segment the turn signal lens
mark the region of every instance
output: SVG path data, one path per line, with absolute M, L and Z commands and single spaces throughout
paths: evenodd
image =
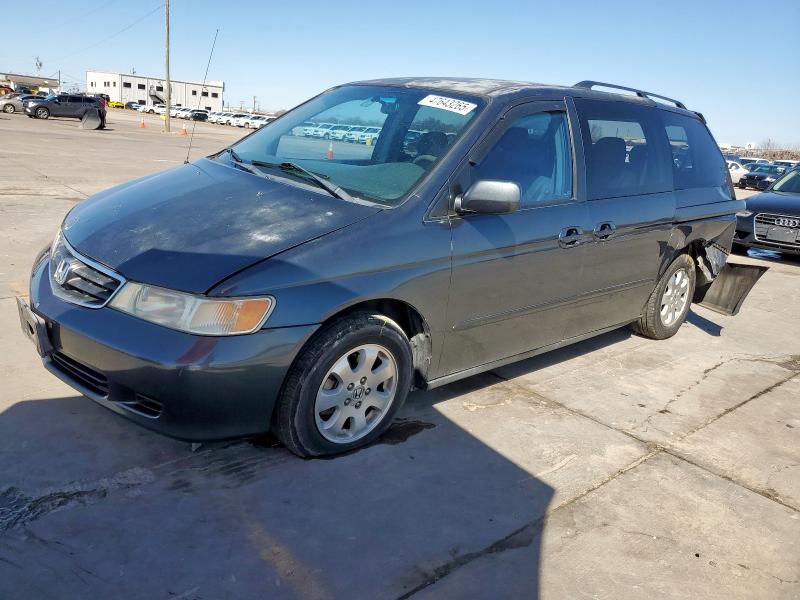
M 215 336 L 235 335 L 251 333 L 259 329 L 266 320 L 274 305 L 272 297 L 215 299 L 133 282 L 127 282 L 111 301 L 109 306 L 138 318 L 167 327 L 193 334 Z

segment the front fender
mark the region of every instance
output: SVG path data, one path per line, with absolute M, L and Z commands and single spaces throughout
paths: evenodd
M 351 226 L 293 248 L 251 267 L 219 284 L 209 294 L 213 296 L 253 296 L 269 294 L 276 299 L 276 305 L 265 327 L 272 328 L 320 323 L 353 305 L 375 299 L 399 300 L 415 308 L 433 332 L 443 330 L 449 288 L 451 263 L 449 221 L 422 222 L 416 213 L 399 208 L 379 213 Z

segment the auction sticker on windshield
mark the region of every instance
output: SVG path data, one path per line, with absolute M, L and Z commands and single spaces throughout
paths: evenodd
M 472 103 L 452 98 L 436 95 L 429 95 L 417 102 L 419 105 L 442 109 L 462 115 L 466 115 L 476 108 L 477 104 Z

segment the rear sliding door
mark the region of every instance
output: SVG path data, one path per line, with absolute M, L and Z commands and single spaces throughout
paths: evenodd
M 592 234 L 592 242 L 586 246 L 580 302 L 567 325 L 566 334 L 568 338 L 630 322 L 639 316 L 656 282 L 662 262 L 669 252 L 668 248 L 676 207 L 669 148 L 658 108 L 643 103 L 576 99 L 586 169 L 588 220 L 584 228 Z

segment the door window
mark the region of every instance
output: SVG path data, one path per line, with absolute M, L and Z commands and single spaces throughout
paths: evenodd
M 512 181 L 520 187 L 522 208 L 550 203 L 572 198 L 572 154 L 567 117 L 562 111 L 536 113 L 519 118 L 512 123 L 478 165 L 474 167 L 471 178 L 472 182 L 480 180 L 491 180 Z
M 577 99 L 575 103 L 578 109 L 586 157 L 588 197 L 594 199 L 648 194 L 669 191 L 672 187 L 666 141 L 654 108 L 628 103 Z

